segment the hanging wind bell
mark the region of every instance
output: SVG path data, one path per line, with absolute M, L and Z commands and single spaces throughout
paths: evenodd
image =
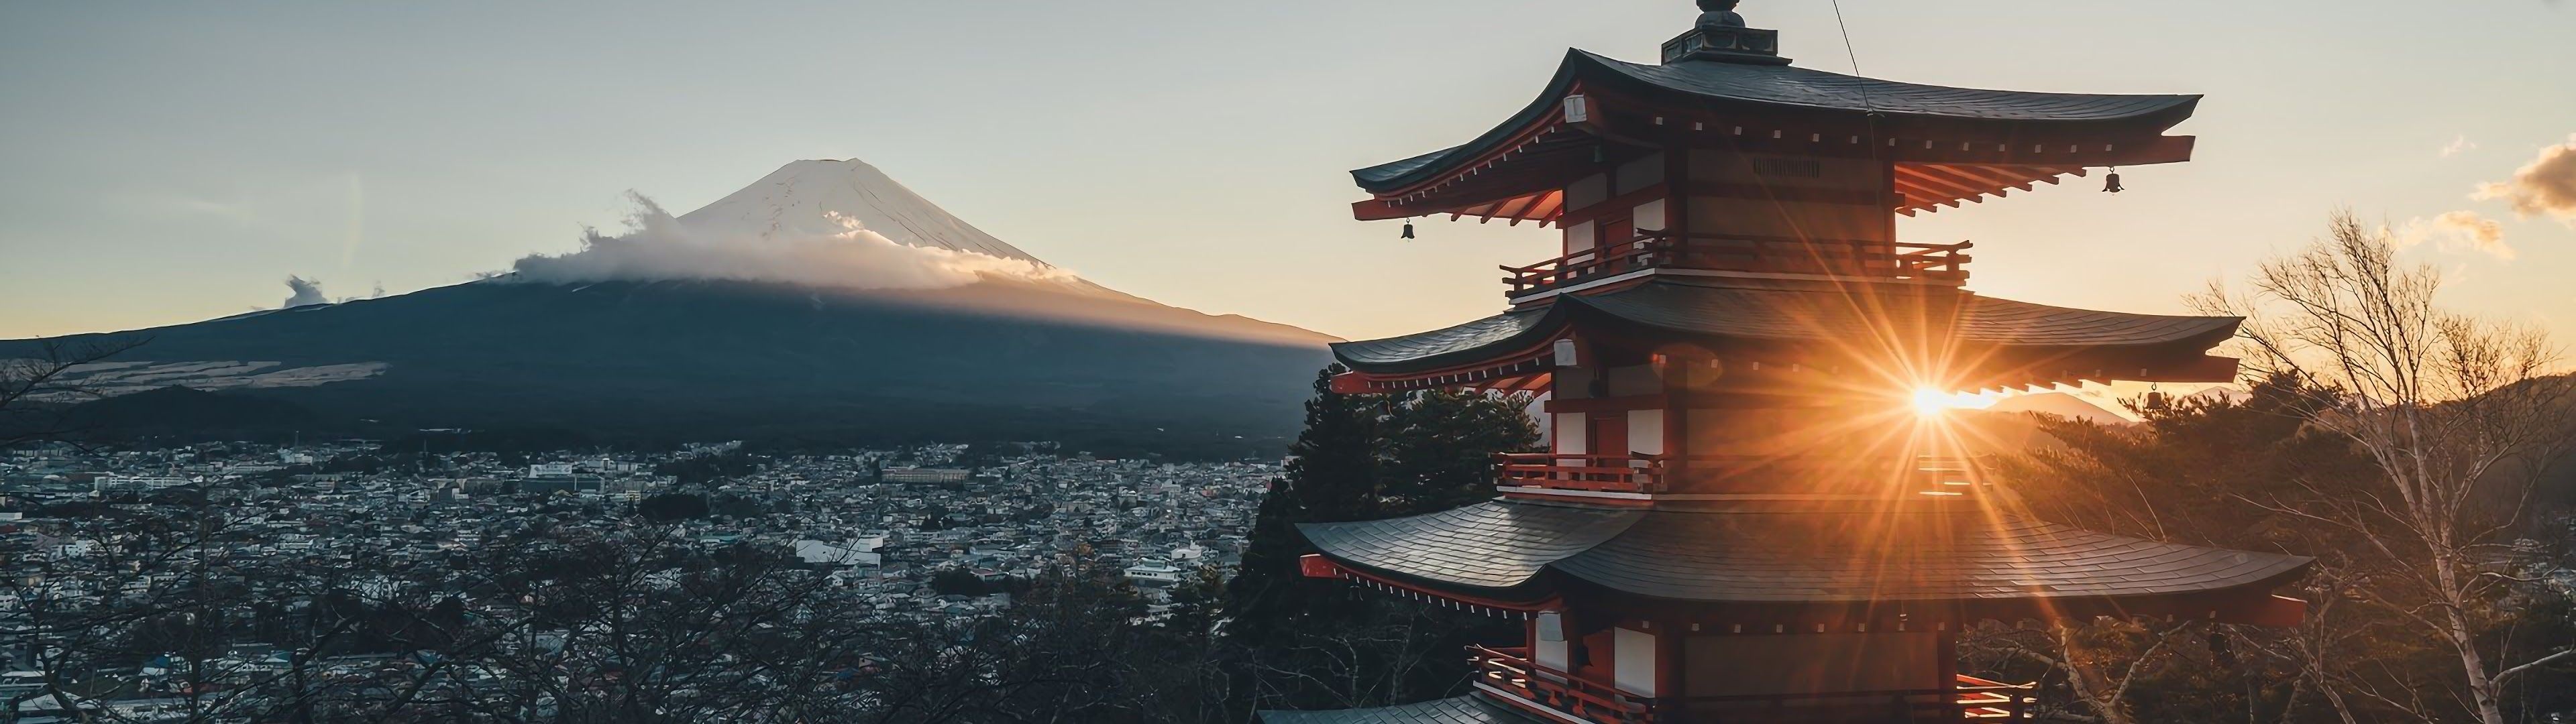
M 1400 239 L 1411 240 L 1417 238 L 1415 225 L 1412 220 L 1408 218 L 1403 226 Z
M 2120 176 L 2116 167 L 2112 167 L 2106 178 L 2106 185 L 2104 189 L 2104 193 L 2119 193 L 2124 191 Z

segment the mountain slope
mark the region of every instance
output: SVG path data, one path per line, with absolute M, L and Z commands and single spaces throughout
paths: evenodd
M 180 386 L 273 397 L 335 420 L 377 420 L 385 427 L 554 427 L 632 438 L 975 439 L 1131 440 L 1165 436 L 1274 438 L 1292 434 L 1315 371 L 1329 362 L 1326 336 L 1288 326 L 1169 307 L 1053 273 L 1036 278 L 972 274 L 964 285 L 925 289 L 874 289 L 739 279 L 618 279 L 552 283 L 518 275 L 382 298 L 246 315 L 144 331 L 152 342 L 112 364 L 85 371 L 96 384 L 125 392 Z M 799 234 L 808 245 L 851 219 L 901 244 L 1044 263 L 959 221 L 860 162 L 800 162 L 685 218 L 717 232 L 706 240 L 757 245 L 769 234 Z M 0 341 L 0 358 L 25 346 Z
M 1328 362 L 1320 343 L 1291 344 L 1271 325 L 997 283 L 925 292 L 867 293 L 730 282 L 606 283 L 580 286 L 486 282 L 284 313 L 150 330 L 151 343 L 125 358 L 163 371 L 151 381 L 260 393 L 346 418 L 374 418 L 416 427 L 550 426 L 597 431 L 611 437 L 727 436 L 731 431 L 966 438 L 1042 437 L 1104 425 L 1129 429 L 1207 426 L 1249 436 L 1289 432 L 1314 371 Z M 308 386 L 208 384 L 183 377 L 189 364 L 212 371 L 332 369 L 374 364 L 381 371 L 360 379 Z M 1079 315 L 1156 318 L 1164 330 L 1071 321 Z M 1240 334 L 1174 332 L 1190 327 L 1240 329 Z M 1012 314 L 1012 308 L 1046 307 L 1044 314 Z M 208 363 L 274 361 L 273 367 Z

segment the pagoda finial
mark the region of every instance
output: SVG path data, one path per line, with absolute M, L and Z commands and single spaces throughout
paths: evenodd
M 1741 0 L 1697 0 L 1697 5 L 1704 11 L 1691 31 L 1664 44 L 1663 61 L 1668 64 L 1682 61 L 1701 60 L 1746 64 L 1783 65 L 1790 61 L 1778 56 L 1777 31 L 1749 28 L 1744 18 L 1735 11 Z
M 1703 12 L 1697 22 L 1697 27 L 1704 30 L 1718 28 L 1743 28 L 1748 26 L 1742 16 L 1734 11 L 1741 0 L 1698 0 L 1697 5 Z

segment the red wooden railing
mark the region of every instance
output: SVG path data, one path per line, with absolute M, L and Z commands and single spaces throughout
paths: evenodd
M 1500 485 L 1600 492 L 1639 493 L 1657 493 L 1666 490 L 1666 465 L 1663 457 L 1634 455 L 1611 456 L 1547 453 L 1504 453 L 1496 455 L 1496 479 Z
M 1734 235 L 1677 235 L 1660 231 L 1645 231 L 1632 238 L 1523 267 L 1502 266 L 1512 298 L 1649 268 L 1672 268 L 1754 272 L 1815 274 L 1925 280 L 1960 284 L 1969 276 L 1963 266 L 1973 259 L 1964 252 L 1974 247 L 1971 242 L 1945 244 L 1751 237 Z
M 1538 666 L 1529 659 L 1527 648 L 1500 648 L 1468 646 L 1469 661 L 1480 682 L 1535 704 L 1599 724 L 1651 724 L 1657 720 L 1654 701 L 1629 695 L 1612 687 L 1559 671 Z
M 1976 478 L 1967 458 L 1924 456 L 1907 461 L 1870 457 L 1703 455 L 1680 457 L 1635 454 L 1620 456 L 1548 453 L 1506 453 L 1496 455 L 1496 481 L 1499 486 L 1599 492 L 1654 494 L 1677 492 L 1778 492 L 1783 485 L 1837 487 L 1843 489 L 1860 489 L 1891 481 L 1905 491 L 1939 497 L 1966 497 L 1985 490 L 1989 484 Z
M 1962 709 L 1962 718 L 1978 720 L 1989 719 L 2018 720 L 2032 717 L 2031 705 L 2036 703 L 2036 698 L 2029 695 L 2037 690 L 2037 683 L 2008 684 L 1962 674 L 1956 676 L 1958 696 L 1956 702 Z
M 1889 712 L 1892 721 L 2015 720 L 2030 718 L 2036 684 L 2008 684 L 1959 674 L 1952 689 L 1814 694 L 1652 698 L 1635 696 L 1607 685 L 1533 663 L 1526 647 L 1468 646 L 1467 651 L 1478 682 L 1528 702 L 1596 724 L 1646 724 L 1677 719 L 1666 714 L 1693 709 L 1729 711 L 1746 720 L 1770 720 L 1804 711 L 1811 713 L 1857 709 Z

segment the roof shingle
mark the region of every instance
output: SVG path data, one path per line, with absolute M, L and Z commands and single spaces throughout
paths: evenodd
M 2306 569 L 2312 558 L 2150 541 L 1981 512 L 1769 512 L 1599 509 L 1508 501 L 1493 501 L 1442 513 L 1384 521 L 1300 526 L 1323 554 L 1363 569 L 1465 589 L 1528 592 L 1547 569 L 1626 593 L 1663 599 L 1729 603 L 2096 598 L 2180 595 L 2276 585 Z

